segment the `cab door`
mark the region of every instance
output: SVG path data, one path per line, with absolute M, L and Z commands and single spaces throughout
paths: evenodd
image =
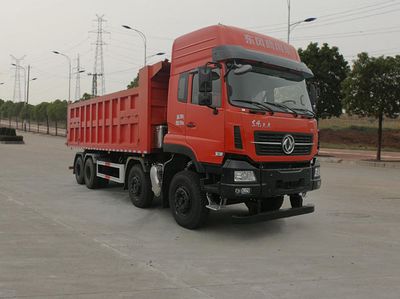
M 190 77 L 189 88 L 190 99 L 187 104 L 186 111 L 186 118 L 185 122 L 186 128 L 186 141 L 192 148 L 199 162 L 219 164 L 222 163 L 224 152 L 224 111 L 222 103 L 222 89 L 220 72 L 219 68 L 212 71 L 218 74 L 218 79 L 213 80 L 212 89 L 212 106 L 216 108 L 216 110 L 206 106 L 201 106 L 197 103 L 199 102 L 198 73 L 192 73 Z

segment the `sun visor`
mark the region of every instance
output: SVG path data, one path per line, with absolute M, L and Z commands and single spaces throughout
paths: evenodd
M 298 72 L 302 74 L 305 79 L 310 78 L 314 76 L 312 72 L 304 63 L 291 60 L 277 56 L 275 56 L 260 52 L 246 49 L 240 46 L 228 45 L 224 45 L 213 48 L 212 53 L 213 61 L 219 61 L 231 59 L 238 59 L 249 60 L 263 63 Z

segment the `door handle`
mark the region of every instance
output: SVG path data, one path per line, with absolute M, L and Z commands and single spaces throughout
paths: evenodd
M 186 126 L 189 128 L 193 128 L 196 127 L 196 124 L 192 122 L 188 122 Z

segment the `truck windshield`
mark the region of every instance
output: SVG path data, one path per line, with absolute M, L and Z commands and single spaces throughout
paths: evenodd
M 304 79 L 299 75 L 289 72 L 263 67 L 253 65 L 252 71 L 237 76 L 233 71 L 229 72 L 227 83 L 229 99 L 232 105 L 249 108 L 253 105 L 249 101 L 267 105 L 275 111 L 292 113 L 294 110 L 300 114 L 312 112 L 312 108 Z M 252 108 L 258 106 L 254 104 Z

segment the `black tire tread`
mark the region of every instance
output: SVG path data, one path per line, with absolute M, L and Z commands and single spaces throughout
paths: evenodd
M 95 165 L 92 158 L 90 157 L 86 159 L 85 158 L 84 169 L 84 181 L 88 189 L 97 189 L 99 186 L 99 180 L 97 176 L 96 177 L 96 172 Z M 89 178 L 87 177 L 86 172 L 86 167 L 91 167 L 91 177 Z
M 83 160 L 81 156 L 79 156 L 75 159 L 74 164 L 74 168 L 75 176 L 77 183 L 81 185 L 84 184 L 85 184 L 84 173 L 84 165 Z M 76 168 L 78 164 L 79 162 L 81 165 L 81 174 L 80 177 L 77 173 Z

